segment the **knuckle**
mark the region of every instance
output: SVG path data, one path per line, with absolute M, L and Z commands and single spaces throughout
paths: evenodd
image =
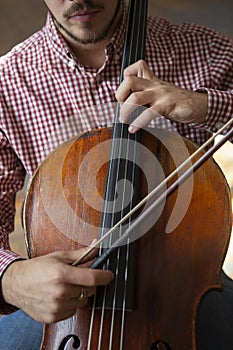
M 126 67 L 124 70 L 124 75 L 126 76 L 127 75 L 129 70 L 130 70 L 130 67 Z
M 134 104 L 140 104 L 141 97 L 141 93 L 139 92 L 133 92 L 131 95 L 131 103 Z
M 64 285 L 58 285 L 54 292 L 54 298 L 55 302 L 57 299 L 58 301 L 62 299 L 64 299 L 64 298 L 66 294 L 66 289 Z
M 64 281 L 64 279 L 65 275 L 64 270 L 62 266 L 57 265 L 53 270 L 52 273 L 52 281 L 55 283 L 59 284 Z
M 131 86 L 133 84 L 134 78 L 133 76 L 126 76 L 125 78 L 125 82 L 126 86 Z
M 141 58 L 138 62 L 139 65 L 143 68 L 145 68 L 147 66 L 145 61 L 142 59 Z
M 142 59 L 138 61 L 139 66 L 139 70 L 141 73 L 142 75 L 142 72 L 147 72 L 147 74 L 149 70 L 150 72 L 150 70 L 147 64 L 144 60 L 142 60 Z
M 123 97 L 122 92 L 118 92 L 120 91 L 116 92 L 115 97 L 116 95 L 116 99 L 120 102 L 123 102 L 124 100 L 124 95 Z

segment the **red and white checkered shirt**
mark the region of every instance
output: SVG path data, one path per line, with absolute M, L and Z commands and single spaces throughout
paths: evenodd
M 104 65 L 98 70 L 79 64 L 55 26 L 49 14 L 47 22 L 43 28 L 0 59 L 1 80 L 0 107 L 0 245 L 0 274 L 18 255 L 10 251 L 8 236 L 13 230 L 15 210 L 15 193 L 22 188 L 26 172 L 31 175 L 49 152 L 71 134 L 70 129 L 74 122 L 76 132 L 82 132 L 114 122 L 113 116 L 108 113 L 84 113 L 83 110 L 106 103 L 115 102 L 115 92 L 118 86 L 125 29 L 126 16 L 124 15 L 120 26 L 106 49 L 106 59 Z M 146 54 L 146 62 L 158 78 L 186 89 L 207 92 L 209 99 L 208 113 L 205 124 L 197 125 L 172 124 L 181 134 L 200 144 L 208 138 L 210 133 L 216 131 L 233 116 L 233 73 L 232 69 L 233 55 L 233 46 L 230 40 L 212 30 L 191 24 L 174 25 L 162 18 L 148 18 Z M 3 305 L 1 310 L 7 313 L 7 307 Z M 68 128 L 66 124 L 67 120 L 71 121 Z

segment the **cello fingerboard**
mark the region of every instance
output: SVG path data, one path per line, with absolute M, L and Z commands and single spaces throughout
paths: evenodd
M 113 226 L 138 203 L 138 190 L 140 182 L 139 177 L 139 170 L 136 164 L 136 160 L 138 156 L 137 148 L 140 141 L 140 131 L 134 135 L 128 133 L 128 125 L 119 123 L 120 106 L 118 105 L 116 109 L 115 121 L 113 129 L 112 140 L 107 175 L 107 181 L 105 189 L 105 202 L 102 216 L 100 238 L 109 229 Z M 116 276 L 113 282 L 106 287 L 99 288 L 96 297 L 96 306 L 102 307 L 104 302 L 106 308 L 111 308 L 122 309 L 123 305 L 128 310 L 132 309 L 134 304 L 134 299 L 135 253 L 135 244 L 127 241 L 116 250 L 111 256 L 104 267 L 112 270 Z M 120 82 L 123 80 L 124 69 L 131 64 L 139 60 L 144 58 L 145 53 L 146 27 L 148 1 L 142 0 L 138 0 L 129 2 L 128 24 L 121 71 Z M 104 241 L 103 247 L 100 251 L 100 255 L 126 230 L 133 218 L 131 216 L 128 221 L 121 226 L 108 240 Z M 129 123 L 136 118 L 140 111 L 137 109 L 130 117 Z

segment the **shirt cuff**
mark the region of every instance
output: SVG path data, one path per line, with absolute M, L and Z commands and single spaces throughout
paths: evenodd
M 206 117 L 206 121 L 198 126 L 203 128 L 215 133 L 227 123 L 233 116 L 233 92 L 229 91 L 222 91 L 213 89 L 203 88 L 196 89 L 197 92 L 206 92 L 208 95 L 208 112 Z M 224 133 L 228 131 L 232 128 L 231 124 Z
M 9 250 L 1 249 L 0 250 L 0 281 L 5 271 L 9 266 L 12 263 L 17 260 L 24 260 L 24 258 L 23 258 L 17 254 Z M 0 289 L 0 314 L 9 314 L 18 310 L 18 308 L 5 302 L 5 301 L 2 294 L 2 289 L 1 287 Z

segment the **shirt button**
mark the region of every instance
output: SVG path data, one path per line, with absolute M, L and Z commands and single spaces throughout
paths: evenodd
M 74 60 L 70 60 L 68 64 L 69 67 L 73 70 L 75 70 L 76 66 L 76 64 Z
M 222 128 L 224 124 L 220 122 L 217 122 L 215 125 L 215 126 L 217 129 L 221 129 Z
M 89 82 L 92 88 L 96 87 L 96 79 L 93 77 L 89 77 Z

